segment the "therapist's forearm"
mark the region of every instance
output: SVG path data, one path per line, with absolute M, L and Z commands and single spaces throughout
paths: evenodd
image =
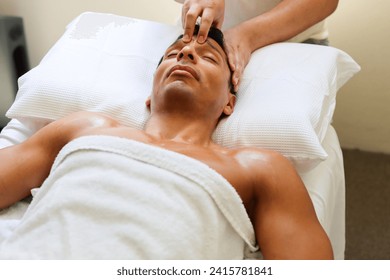
M 284 0 L 270 11 L 256 17 L 240 24 L 237 28 L 239 28 L 240 32 L 244 32 L 249 39 L 252 52 L 257 49 L 270 44 L 287 40 L 297 35 L 313 25 L 323 20 L 336 10 L 338 4 L 338 0 Z

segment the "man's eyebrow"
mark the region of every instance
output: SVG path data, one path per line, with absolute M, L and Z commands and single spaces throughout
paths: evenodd
M 177 39 L 177 40 L 172 43 L 172 44 L 167 47 L 166 51 L 167 51 L 172 48 L 176 46 L 177 44 L 181 42 L 181 39 Z
M 209 39 L 207 39 L 206 42 L 209 46 L 217 52 L 223 59 L 226 54 L 223 50 L 223 54 L 220 49 L 213 45 L 215 44 L 211 43 Z M 169 46 L 166 50 L 167 51 L 172 48 L 177 46 L 181 46 L 181 45 L 185 44 L 182 40 L 182 38 L 180 37 Z

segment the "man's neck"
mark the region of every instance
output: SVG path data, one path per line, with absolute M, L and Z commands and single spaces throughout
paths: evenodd
M 168 115 L 151 116 L 146 125 L 144 131 L 151 136 L 157 139 L 166 140 L 170 140 L 178 142 L 203 146 L 208 146 L 212 143 L 211 136 L 216 126 L 212 124 L 203 120 L 182 118 L 182 116 L 175 116 L 170 114 L 166 114 Z

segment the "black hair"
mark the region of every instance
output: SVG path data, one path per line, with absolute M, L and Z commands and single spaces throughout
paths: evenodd
M 211 26 L 208 33 L 208 38 L 211 38 L 218 43 L 219 46 L 225 51 L 224 37 L 223 32 L 219 29 L 212 26 Z M 200 26 L 197 24 L 195 27 L 193 34 L 194 35 L 198 35 L 199 30 Z M 183 34 L 177 38 L 177 40 L 182 38 L 183 36 Z

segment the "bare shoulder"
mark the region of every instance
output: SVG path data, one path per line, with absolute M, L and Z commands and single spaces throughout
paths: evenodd
M 269 176 L 269 172 L 274 171 L 279 171 L 285 169 L 290 169 L 294 170 L 294 167 L 288 159 L 278 152 L 270 150 L 248 147 L 246 148 L 241 148 L 232 150 L 232 155 L 241 166 L 257 175 L 261 175 L 265 173 Z
M 299 191 L 303 191 L 304 185 L 291 162 L 284 156 L 278 152 L 270 150 L 254 148 L 240 148 L 232 151 L 232 155 L 239 164 L 251 178 L 257 194 L 261 196 L 265 192 L 269 193 L 272 192 L 277 192 L 282 188 L 285 190 L 289 189 L 293 192 Z
M 51 145 L 56 146 L 52 148 L 62 147 L 67 143 L 76 138 L 89 133 L 87 132 L 102 128 L 114 127 L 120 125 L 117 121 L 110 117 L 100 113 L 81 111 L 79 112 L 73 113 L 58 120 L 52 122 L 41 129 L 37 132 L 27 141 L 28 144 L 38 144 L 40 143 L 47 148 Z
M 63 127 L 67 130 L 70 130 L 77 134 L 81 133 L 81 131 L 90 129 L 105 128 L 114 127 L 119 126 L 119 122 L 113 118 L 107 115 L 101 113 L 84 111 L 73 113 L 57 121 L 57 127 Z
M 66 141 L 70 141 L 85 134 L 93 133 L 91 131 L 102 129 L 114 127 L 119 126 L 119 122 L 107 115 L 101 113 L 84 111 L 73 113 L 52 123 L 50 129 L 58 136 L 64 135 Z

